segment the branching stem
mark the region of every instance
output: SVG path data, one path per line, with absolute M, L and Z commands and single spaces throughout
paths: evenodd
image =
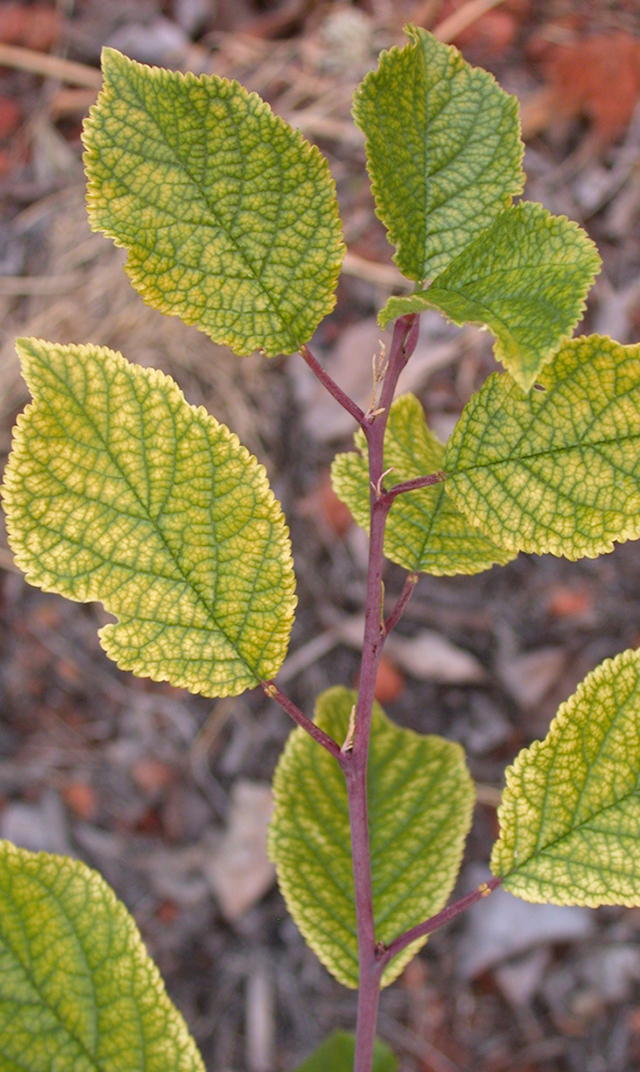
M 299 352 L 313 373 L 333 398 L 364 428 L 367 418 L 363 410 L 337 384 L 321 365 L 306 345 L 301 345 Z
M 387 946 L 378 945 L 377 958 L 378 968 L 381 975 L 389 962 L 409 945 L 417 939 L 427 935 L 447 924 L 480 900 L 486 897 L 501 885 L 502 878 L 494 877 L 481 885 L 473 891 L 447 907 L 429 919 L 417 925 L 395 939 Z
M 338 744 L 300 710 L 294 702 L 272 681 L 261 682 L 261 686 L 266 695 L 275 700 L 286 713 L 315 740 L 321 745 L 344 766 L 344 756 Z
M 401 594 L 396 604 L 390 614 L 384 620 L 382 628 L 383 638 L 385 638 L 395 627 L 401 619 L 414 591 L 419 578 L 417 573 L 411 572 L 407 577 Z
M 445 481 L 445 474 L 442 470 L 438 472 L 418 477 L 395 485 L 387 491 L 382 492 L 378 501 L 388 508 L 390 507 L 398 496 L 405 493 L 435 485 Z

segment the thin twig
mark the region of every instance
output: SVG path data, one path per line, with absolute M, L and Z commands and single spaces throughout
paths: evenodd
M 337 402 L 364 428 L 366 422 L 366 416 L 363 410 L 342 390 L 322 367 L 306 345 L 302 345 L 299 352 L 316 377 Z
M 469 1 L 434 28 L 433 33 L 436 38 L 445 43 L 451 42 L 465 29 L 471 25 L 483 15 L 500 4 L 504 0 L 467 0 Z
M 389 615 L 384 619 L 383 626 L 383 636 L 386 637 L 395 627 L 401 619 L 418 582 L 419 577 L 417 572 L 411 572 L 407 577 L 401 594 L 395 606 Z
M 17 46 L 0 43 L 0 67 L 6 67 L 23 70 L 46 77 L 50 77 L 72 85 L 77 85 L 89 88 L 99 88 L 102 83 L 102 76 L 99 70 L 90 66 L 48 54 Z
M 435 485 L 445 481 L 445 471 L 439 471 L 433 474 L 429 474 L 396 484 L 391 488 L 380 495 L 379 502 L 384 506 L 390 507 L 398 496 L 405 493 Z
M 263 690 L 268 697 L 275 700 L 288 715 L 315 740 L 327 750 L 343 767 L 344 757 L 338 744 L 300 710 L 290 698 L 283 693 L 273 681 L 265 681 L 260 683 Z
M 502 877 L 493 877 L 465 896 L 424 922 L 417 925 L 396 938 L 387 946 L 380 944 L 378 948 L 378 967 L 381 974 L 389 962 L 414 941 L 429 934 L 450 922 L 480 900 L 485 898 L 501 885 Z

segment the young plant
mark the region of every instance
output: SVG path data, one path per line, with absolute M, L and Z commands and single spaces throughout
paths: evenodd
M 331 380 L 306 344 L 331 307 L 344 250 L 334 186 L 325 159 L 261 100 L 228 80 L 149 69 L 107 48 L 103 55 L 104 86 L 84 128 L 90 223 L 128 250 L 127 273 L 146 302 L 199 328 L 237 352 L 298 353 L 357 424 L 356 451 L 335 458 L 333 486 L 370 536 L 363 651 L 358 694 L 338 685 L 319 696 L 313 721 L 275 682 L 286 653 L 296 600 L 288 531 L 263 469 L 225 426 L 188 403 L 172 379 L 103 348 L 19 339 L 18 350 L 33 401 L 19 418 L 2 491 L 11 547 L 29 582 L 79 601 L 100 600 L 115 620 L 100 631 L 102 646 L 121 668 L 209 696 L 227 696 L 260 686 L 296 723 L 276 770 L 269 848 L 289 911 L 324 965 L 343 985 L 359 989 L 356 1035 L 334 1034 L 298 1071 L 391 1072 L 396 1058 L 375 1036 L 378 997 L 433 932 L 500 885 L 531 902 L 640 905 L 640 653 L 629 650 L 597 667 L 558 712 L 546 739 L 521 752 L 507 773 L 490 881 L 448 907 L 471 818 L 474 790 L 460 745 L 396 727 L 373 700 L 376 674 L 385 639 L 401 617 L 420 574 L 474 574 L 526 551 L 590 558 L 640 534 L 640 349 L 595 336 L 570 339 L 600 261 L 594 246 L 577 225 L 530 202 L 511 203 L 524 187 L 516 100 L 426 32 L 409 27 L 407 45 L 386 52 L 355 94 L 354 118 L 364 135 L 376 209 L 415 293 L 387 301 L 379 322 L 396 321 L 379 395 L 366 413 Z M 3 845 L 0 851 L 0 1051 L 3 1069 L 172 1072 L 203 1069 L 202 1060 L 143 948 L 134 923 L 99 876 L 78 862 Z M 398 379 L 417 342 L 420 311 L 433 306 L 453 321 L 485 324 L 496 337 L 495 354 L 507 371 L 492 375 L 466 406 L 446 449 L 428 428 L 422 407 L 412 394 L 394 399 Z M 383 612 L 383 554 L 409 571 L 404 590 L 386 619 Z

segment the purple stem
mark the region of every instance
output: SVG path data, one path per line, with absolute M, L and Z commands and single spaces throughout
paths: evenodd
M 395 627 L 401 619 L 414 591 L 419 578 L 417 573 L 411 572 L 406 578 L 402 592 L 396 604 L 391 612 L 384 621 L 383 626 L 383 637 L 386 637 Z
M 400 374 L 417 343 L 419 327 L 418 317 L 414 314 L 400 318 L 396 323 L 378 409 L 362 425 L 368 445 L 370 492 L 370 534 L 364 635 L 353 746 L 345 772 L 349 804 L 359 962 L 359 987 L 354 1072 L 371 1072 L 381 977 L 377 964 L 367 808 L 367 767 L 372 711 L 378 667 L 384 641 L 382 617 L 382 577 L 385 524 L 390 505 L 382 504 L 377 490 L 381 484 L 384 462 L 384 439 L 389 410 Z
M 338 744 L 300 710 L 290 698 L 283 693 L 273 681 L 261 682 L 261 686 L 266 695 L 275 700 L 288 715 L 315 740 L 327 750 L 340 764 L 344 768 L 344 756 Z
M 443 470 L 438 472 L 418 477 L 395 485 L 381 494 L 379 501 L 390 507 L 396 498 L 401 494 L 428 487 L 445 481 L 445 474 Z
M 429 934 L 450 922 L 480 900 L 486 897 L 502 884 L 502 877 L 493 877 L 465 896 L 444 909 L 429 919 L 415 926 L 396 938 L 387 946 L 379 946 L 377 952 L 377 959 L 378 969 L 381 975 L 389 962 L 415 940 Z
M 363 410 L 339 387 L 314 356 L 305 344 L 299 350 L 300 354 L 320 382 L 332 396 L 363 428 L 367 419 Z

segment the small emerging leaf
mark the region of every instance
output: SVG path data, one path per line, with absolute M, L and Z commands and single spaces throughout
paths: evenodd
M 622 346 L 607 337 L 589 336 L 567 341 L 538 378 L 541 389 L 527 396 L 508 374 L 493 374 L 467 404 L 449 442 L 445 459 L 446 489 L 453 501 L 483 532 L 514 551 L 549 553 L 575 560 L 613 550 L 614 543 L 640 537 L 640 346 Z
M 3 488 L 9 542 L 30 583 L 78 601 L 100 600 L 119 620 L 100 629 L 102 646 L 121 668 L 211 696 L 235 695 L 276 674 L 286 654 L 295 604 L 294 579 L 287 528 L 264 471 L 230 431 L 203 410 L 188 405 L 175 382 L 160 372 L 129 364 L 121 355 L 97 346 L 65 346 L 26 338 L 17 342 L 23 373 L 35 401 L 18 419 Z
M 640 905 L 640 653 L 630 649 L 598 666 L 580 685 L 574 695 L 561 706 L 545 740 L 523 750 L 506 773 L 507 784 L 499 811 L 500 837 L 492 852 L 493 873 L 504 876 L 504 887 L 527 901 L 587 905 Z
M 353 1072 L 353 1067 L 355 1051 L 355 1038 L 353 1034 L 342 1031 L 335 1031 L 295 1072 Z M 374 1045 L 372 1072 L 396 1072 L 397 1066 L 397 1059 L 391 1050 L 377 1038 Z
M 369 822 L 376 940 L 387 942 L 443 908 L 455 882 L 472 813 L 474 792 L 461 747 L 436 736 L 422 736 L 394 725 L 374 703 L 368 783 Z M 299 728 L 290 735 L 274 776 L 275 806 L 269 834 L 269 853 L 277 868 L 279 884 L 295 923 L 326 968 L 346 987 L 358 986 L 358 955 L 347 795 L 344 776 L 336 760 Z M 357 694 L 339 686 L 322 693 L 316 705 L 316 723 L 337 741 L 344 741 Z M 383 985 L 391 984 L 425 941 L 418 939 L 390 963 L 383 977 Z
M 0 841 L 0 1065 L 4 1072 L 51 1072 L 55 1069 L 94 1072 L 204 1072 L 204 1065 L 182 1017 L 168 998 L 158 970 L 148 956 L 133 919 L 101 877 L 80 862 L 62 857 L 28 852 Z
M 353 113 L 356 124 L 366 135 L 367 162 L 378 215 L 389 231 L 389 240 L 398 247 L 394 259 L 406 277 L 421 282 L 445 268 L 523 189 L 524 179 L 521 167 L 523 145 L 519 137 L 518 100 L 502 91 L 491 74 L 466 63 L 456 49 L 439 42 L 430 33 L 415 27 L 405 28 L 411 43 L 381 54 L 379 67 L 367 75 L 354 97 Z
M 309 339 L 321 319 L 334 308 L 334 292 L 344 252 L 335 188 L 326 159 L 259 98 L 234 82 L 214 76 L 183 74 L 144 66 L 107 47 L 102 54 L 104 86 L 86 122 L 84 136 L 90 224 L 129 251 L 126 269 L 134 286 L 148 304 L 199 328 L 240 354 L 263 348 L 268 355 L 293 352 Z
M 584 300 L 600 266 L 600 259 L 595 246 L 580 227 L 565 217 L 554 217 L 539 204 L 526 202 L 505 210 L 487 230 L 462 252 L 428 288 L 407 297 L 391 298 L 378 317 L 383 327 L 393 318 L 434 306 L 459 325 L 470 321 L 487 325 L 496 337 L 495 354 L 525 391 L 531 388 L 541 368 L 551 360 L 564 337 L 570 335 L 584 311 Z
M 442 483 L 398 496 L 390 511 L 386 527 L 384 552 L 389 559 L 408 570 L 440 575 L 473 574 L 488 569 L 494 564 L 504 564 L 515 557 L 515 552 L 497 546 L 478 529 L 471 525 L 446 494 Z M 391 405 L 385 439 L 384 468 L 394 467 L 384 483 L 389 488 L 400 482 L 439 471 L 444 465 L 445 449 L 427 426 L 423 408 L 415 396 L 407 394 L 396 399 Z M 357 451 L 336 455 L 331 470 L 333 487 L 339 497 L 349 508 L 358 524 L 368 531 L 370 520 L 368 458 L 365 435 L 360 429 L 354 436 Z

